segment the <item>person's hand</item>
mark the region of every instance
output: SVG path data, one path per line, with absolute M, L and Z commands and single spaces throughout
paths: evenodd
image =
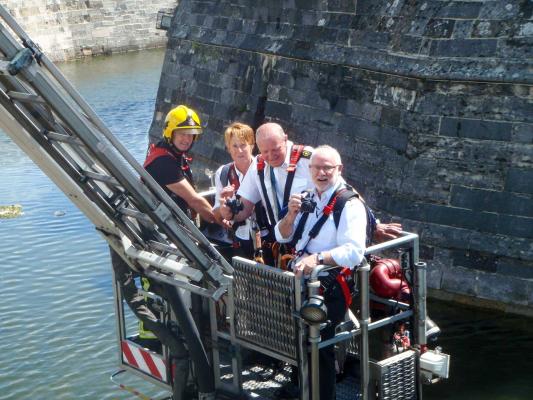
M 226 204 L 226 200 L 225 198 L 221 198 L 220 200 L 220 204 L 219 209 L 221 215 L 224 220 L 230 220 L 234 217 L 233 216 L 231 209 Z
M 384 224 L 380 223 L 376 225 L 376 228 L 373 235 L 372 241 L 376 243 L 381 243 L 399 237 L 402 231 L 402 225 L 399 223 L 394 223 Z
M 232 229 L 234 222 L 230 220 L 226 219 L 223 219 L 221 222 L 223 227 L 228 230 Z
M 224 199 L 229 199 L 235 196 L 235 188 L 233 185 L 229 185 L 221 189 L 220 198 L 226 200 Z
M 230 220 L 234 217 L 230 208 L 226 205 L 226 201 L 234 197 L 235 193 L 235 187 L 232 185 L 228 185 L 221 190 L 220 195 L 219 202 L 220 206 L 219 208 L 221 216 L 226 220 Z
M 294 269 L 295 274 L 299 279 L 302 275 L 310 275 L 313 269 L 318 265 L 318 261 L 317 256 L 316 254 L 312 254 L 307 256 L 303 258 L 295 264 Z
M 294 217 L 297 215 L 300 210 L 302 202 L 302 195 L 298 193 L 295 193 L 290 196 L 288 203 L 288 214 L 289 214 Z

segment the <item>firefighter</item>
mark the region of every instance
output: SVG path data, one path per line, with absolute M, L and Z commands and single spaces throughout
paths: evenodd
M 350 271 L 361 263 L 364 255 L 367 230 L 368 213 L 364 203 L 351 188 L 347 186 L 341 176 L 342 165 L 339 153 L 329 146 L 321 146 L 314 149 L 309 166 L 313 183 L 313 190 L 291 195 L 288 204 L 288 212 L 278 223 L 275 228 L 276 238 L 281 243 L 295 241 L 296 257 L 293 261 L 293 270 L 297 276 L 307 276 L 319 265 L 343 266 L 345 269 L 332 269 L 319 275 L 329 322 L 326 328 L 320 331 L 322 341 L 332 338 L 335 334 L 335 328 L 342 320 L 351 301 Z M 336 375 L 334 346 L 329 346 L 319 350 L 320 400 L 334 400 Z M 281 392 L 277 398 L 288 397 Z
M 202 132 L 201 122 L 196 112 L 184 105 L 179 105 L 171 110 L 166 116 L 161 140 L 155 144 L 150 145 L 144 165 L 145 169 L 186 214 L 191 218 L 197 213 L 206 221 L 210 223 L 216 222 L 211 206 L 208 201 L 196 192 L 190 164 L 191 159 L 187 154 Z M 141 344 L 153 349 L 159 349 L 162 343 L 168 346 L 175 367 L 173 377 L 173 399 L 178 400 L 188 398 L 187 390 L 188 362 L 189 356 L 176 328 L 172 328 L 159 318 L 159 313 L 154 308 L 151 300 L 138 289 L 133 280 L 131 271 L 127 271 L 123 262 L 115 255 L 114 269 L 116 265 L 124 265 L 117 278 L 125 292 L 126 301 L 139 319 L 139 338 Z M 154 292 L 170 303 L 175 293 L 170 286 L 163 284 L 155 284 L 141 275 L 142 290 Z M 200 309 L 199 301 L 193 297 L 193 309 Z
M 170 197 L 174 199 L 178 206 L 191 217 L 197 212 L 202 219 L 209 223 L 216 222 L 211 206 L 208 201 L 196 192 L 190 164 L 191 159 L 187 154 L 202 132 L 201 122 L 196 112 L 184 105 L 180 105 L 170 110 L 166 117 L 161 141 L 150 146 L 144 165 L 145 169 L 161 186 Z

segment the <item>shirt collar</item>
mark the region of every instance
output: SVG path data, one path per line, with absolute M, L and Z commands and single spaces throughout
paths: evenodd
M 236 162 L 233 162 L 234 168 L 236 173 L 239 178 L 242 178 L 245 174 L 242 173 L 237 167 L 235 163 Z M 254 158 L 252 156 L 252 163 L 253 163 Z M 252 164 L 250 164 L 249 169 L 250 167 Z
M 329 201 L 329 200 L 333 194 L 337 189 L 344 184 L 344 180 L 339 176 L 336 183 L 322 194 L 320 198 L 320 202 L 325 202 Z M 317 200 L 319 199 L 317 190 L 314 187 L 313 194 L 316 196 Z

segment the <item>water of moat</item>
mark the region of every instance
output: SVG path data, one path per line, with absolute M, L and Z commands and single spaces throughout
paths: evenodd
M 109 380 L 110 373 L 115 372 L 118 358 L 110 267 L 107 246 L 88 221 L 4 133 L 0 132 L 0 205 L 19 203 L 23 206 L 24 215 L 15 219 L 0 219 L 1 284 L 0 319 L 0 399 L 130 399 L 132 395 L 115 388 Z M 533 374 L 530 370 L 533 351 L 533 320 L 454 304 L 429 300 L 430 316 L 443 328 L 440 344 L 452 356 L 450 380 L 424 389 L 424 397 L 431 400 L 446 399 L 464 400 L 481 399 L 524 400 L 533 398 Z M 164 51 L 155 50 L 63 64 L 59 66 L 107 124 L 139 161 L 144 157 Z M 153 386 L 134 378 L 128 382 L 147 394 L 154 395 Z

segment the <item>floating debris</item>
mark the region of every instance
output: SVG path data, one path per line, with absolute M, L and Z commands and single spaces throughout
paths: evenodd
M 66 212 L 62 210 L 58 210 L 54 212 L 54 216 L 59 217 L 63 216 L 67 213 Z
M 0 219 L 2 219 L 15 218 L 20 216 L 23 214 L 22 210 L 22 206 L 19 204 L 13 204 L 15 205 L 0 206 Z

